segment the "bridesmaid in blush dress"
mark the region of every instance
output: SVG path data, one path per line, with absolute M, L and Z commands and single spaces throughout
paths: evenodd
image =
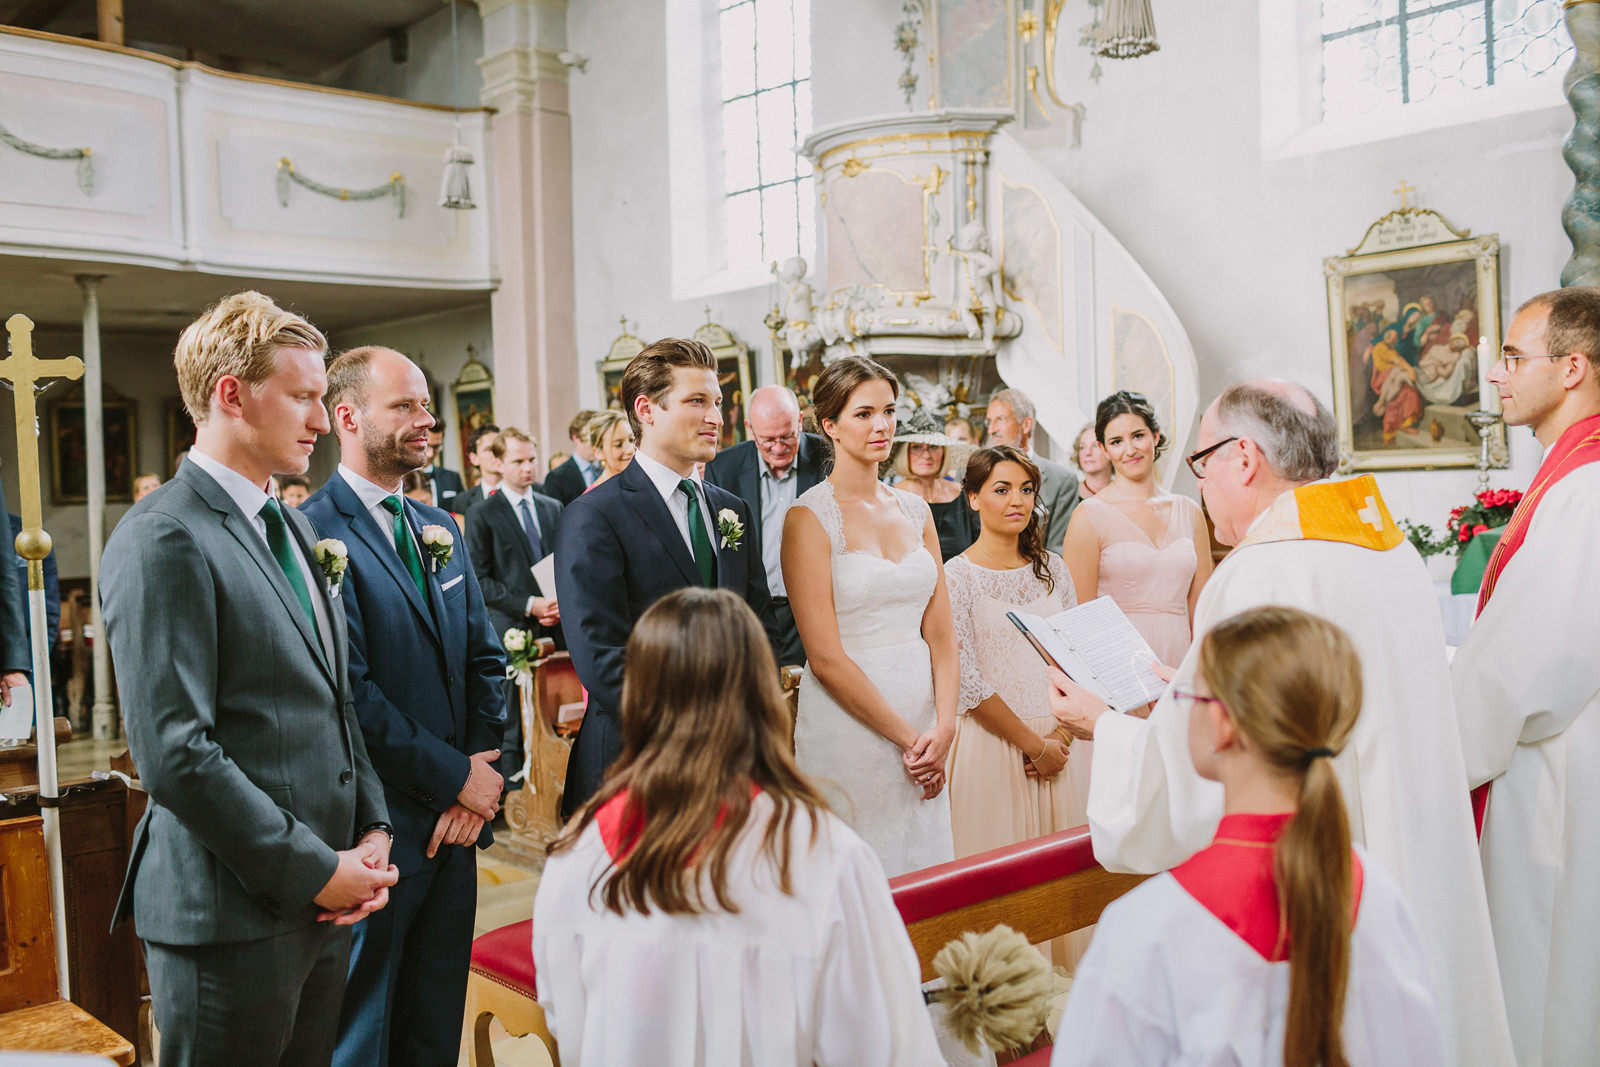
M 1177 665 L 1190 645 L 1194 606 L 1212 569 L 1209 534 L 1199 506 L 1190 498 L 1163 490 L 1156 477 L 1155 462 L 1167 445 L 1148 399 L 1137 393 L 1120 391 L 1102 400 L 1097 409 L 1095 431 L 1112 464 L 1116 478 L 1095 496 L 1080 503 L 1072 518 L 1061 550 L 1080 600 L 1087 601 L 1106 594 L 1112 597 L 1165 665 Z

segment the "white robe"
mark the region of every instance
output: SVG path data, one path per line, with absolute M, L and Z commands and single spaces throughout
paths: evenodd
M 1336 762 L 1354 837 L 1395 877 L 1414 915 L 1438 981 L 1440 1008 L 1452 1063 L 1505 1067 L 1512 1055 L 1471 816 L 1437 599 L 1421 559 L 1407 541 L 1383 552 L 1331 541 L 1296 540 L 1254 544 L 1238 549 L 1223 561 L 1206 585 L 1196 607 L 1194 642 L 1177 672 L 1174 688 L 1191 689 L 1202 635 L 1217 623 L 1250 608 L 1273 604 L 1305 609 L 1338 625 L 1350 636 L 1363 662 L 1364 706 L 1350 741 Z M 1154 872 L 1172 867 L 1208 844 L 1221 815 L 1222 789 L 1194 771 L 1187 749 L 1188 714 L 1174 702 L 1169 688 L 1147 720 L 1109 712 L 1096 724 L 1088 812 L 1096 858 L 1112 871 Z
M 730 890 L 741 911 L 684 916 L 614 914 L 589 893 L 610 860 L 598 830 L 592 823 L 572 850 L 549 857 L 534 904 L 533 948 L 539 998 L 565 1067 L 766 1067 L 772 1065 L 863 1067 L 917 1067 L 944 1063 L 920 989 L 920 967 L 876 854 L 841 820 L 829 814 L 812 847 L 809 818 L 798 813 L 792 826 L 791 896 L 780 892 L 770 864 L 755 861 L 772 800 L 761 794 L 752 804 L 752 818 L 729 861 Z
M 1518 1062 L 1524 1065 L 1593 1063 L 1600 1059 L 1600 665 L 1592 624 L 1600 597 L 1600 564 L 1594 557 L 1600 538 L 1600 463 L 1590 463 L 1569 474 L 1549 490 L 1535 512 L 1524 543 L 1501 574 L 1492 597 L 1454 658 L 1452 671 L 1468 776 L 1473 785 L 1493 779 L 1482 841 L 1482 857 L 1494 934 Z
M 1111 904 L 1101 916 L 1090 949 L 1078 967 L 1053 1048 L 1052 1067 L 1159 1067 L 1165 1065 L 1268 1067 L 1282 1064 L 1289 988 L 1289 962 L 1269 962 L 1189 894 L 1170 874 L 1161 874 Z M 1342 1033 L 1348 1062 L 1365 1067 L 1443 1067 L 1447 1064 L 1428 966 L 1417 932 L 1393 882 L 1378 864 L 1367 861 L 1360 905 L 1354 930 Z

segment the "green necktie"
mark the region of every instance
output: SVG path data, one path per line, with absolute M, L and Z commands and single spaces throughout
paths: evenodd
M 715 553 L 706 528 L 695 483 L 690 479 L 681 479 L 678 489 L 688 498 L 688 526 L 694 559 L 703 585 L 710 587 L 714 585 Z
M 295 552 L 285 516 L 277 499 L 269 497 L 259 513 L 265 523 L 269 548 L 311 623 L 320 647 L 321 637 L 310 595 L 300 567 L 295 557 Z
M 407 524 L 404 519 L 403 505 L 398 495 L 392 495 L 382 500 L 381 505 L 393 515 L 393 524 L 392 528 L 396 550 L 403 564 L 410 575 L 420 595 L 426 601 L 427 593 L 425 572 Z

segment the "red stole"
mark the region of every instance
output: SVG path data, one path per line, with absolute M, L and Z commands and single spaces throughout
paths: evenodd
M 1600 461 L 1600 413 L 1578 421 L 1564 431 L 1545 456 L 1532 483 L 1515 510 L 1488 563 L 1481 586 L 1475 614 L 1480 616 L 1489 601 L 1501 573 L 1525 541 L 1535 510 L 1548 490 L 1568 474 L 1589 463 Z M 1470 792 L 1476 832 L 1480 837 L 1491 783 L 1487 782 Z
M 620 863 L 636 846 L 643 831 L 645 820 L 643 811 L 629 803 L 629 790 L 622 790 L 601 806 L 595 815 L 594 821 L 613 864 Z M 714 827 L 720 827 L 726 815 L 725 804 L 715 820 Z M 752 799 L 761 792 L 760 786 L 751 784 Z
M 1238 814 L 1223 816 L 1212 844 L 1169 872 L 1182 888 L 1268 962 L 1280 962 L 1290 957 L 1286 919 L 1274 873 L 1274 845 L 1293 815 L 1285 814 Z M 1352 929 L 1358 913 L 1364 878 L 1360 857 L 1352 855 Z

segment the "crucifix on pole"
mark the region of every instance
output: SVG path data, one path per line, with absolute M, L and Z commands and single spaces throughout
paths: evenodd
M 27 561 L 35 728 L 39 768 L 39 803 L 49 864 L 59 990 L 63 1000 L 69 997 L 67 938 L 60 832 L 59 792 L 42 563 L 51 551 L 51 539 L 42 526 L 36 384 L 47 379 L 79 379 L 86 370 L 80 358 L 38 359 L 32 352 L 33 321 L 19 313 L 7 319 L 8 353 L 0 362 L 0 381 L 13 387 L 16 422 L 22 531 L 14 541 L 18 554 Z

